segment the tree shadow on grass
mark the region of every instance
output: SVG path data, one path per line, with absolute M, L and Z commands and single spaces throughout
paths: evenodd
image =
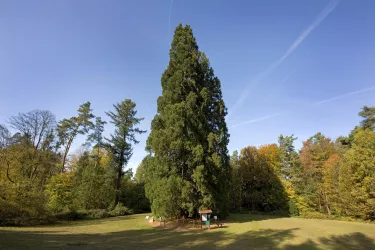
M 296 229 L 284 230 L 266 230 L 252 231 L 239 235 L 230 234 L 223 230 L 209 230 L 180 232 L 172 230 L 158 229 L 144 229 L 142 230 L 130 230 L 105 234 L 66 234 L 66 232 L 49 232 L 37 231 L 29 232 L 25 231 L 21 232 L 4 231 L 0 231 L 0 249 L 183 249 L 187 248 L 194 249 L 274 249 L 283 241 L 293 237 L 293 231 Z
M 14 226 L 16 227 L 23 228 L 21 227 L 26 227 L 26 228 L 31 226 L 35 228 L 41 227 L 42 228 L 50 227 L 53 228 L 63 227 L 78 226 L 87 226 L 105 224 L 109 222 L 119 222 L 123 221 L 134 220 L 135 221 L 139 219 L 140 216 L 146 215 L 144 216 L 149 215 L 147 213 L 143 214 L 129 215 L 112 217 L 100 218 L 101 219 L 95 218 L 87 218 L 75 220 L 57 220 L 50 224 L 29 225 L 27 226 Z
M 150 229 L 130 230 L 105 234 L 71 234 L 63 231 L 57 232 L 35 231 L 0 231 L 0 249 L 151 249 L 183 249 L 187 248 L 192 249 L 283 249 L 287 250 L 300 249 L 348 249 L 352 250 L 361 249 L 375 249 L 375 244 L 373 240 L 361 233 L 357 233 L 320 238 L 316 241 L 308 240 L 300 245 L 285 244 L 296 237 L 295 232 L 298 228 L 283 230 L 278 230 L 268 229 L 249 231 L 242 234 L 232 234 L 220 229 L 214 230 L 192 231 L 178 232 L 180 231 L 151 228 Z
M 375 249 L 375 241 L 363 234 L 358 232 L 356 233 L 341 235 L 335 235 L 328 237 L 322 237 L 318 239 L 318 242 L 314 242 L 310 240 L 298 245 L 288 245 L 284 247 L 285 250 L 304 249 L 312 250 L 319 249 L 346 250 L 356 250 L 371 249 Z
M 86 226 L 104 224 L 110 222 L 115 222 L 127 220 L 137 220 L 138 218 L 131 215 L 128 215 L 124 216 L 110 217 L 99 219 L 86 219 L 71 221 L 59 221 L 55 224 L 47 225 L 42 225 L 42 227 L 50 226 L 53 227 L 58 227 L 75 226 L 73 225 L 82 226 Z
M 234 214 L 230 214 L 227 221 L 229 222 L 244 223 L 254 221 L 262 221 L 271 219 L 288 218 L 291 216 L 285 215 L 278 215 L 264 214 L 246 213 L 247 214 L 241 213 L 236 213 Z
M 353 250 L 360 249 L 375 249 L 375 241 L 372 239 L 361 233 L 357 233 L 342 235 L 333 236 L 328 238 L 321 238 L 320 240 L 321 244 L 322 244 L 326 246 L 330 249 L 336 250 L 343 249 Z

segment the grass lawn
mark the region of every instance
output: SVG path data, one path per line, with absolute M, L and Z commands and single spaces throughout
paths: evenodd
M 230 223 L 225 223 L 226 228 L 217 228 L 209 230 L 192 230 L 188 231 L 178 230 L 170 230 L 159 228 L 152 228 L 145 219 L 145 214 L 120 217 L 64 223 L 51 226 L 23 227 L 0 227 L 0 249 L 182 249 L 186 248 L 199 249 L 323 249 L 375 249 L 375 224 L 371 224 L 337 221 L 293 218 L 281 218 L 258 215 L 232 215 Z

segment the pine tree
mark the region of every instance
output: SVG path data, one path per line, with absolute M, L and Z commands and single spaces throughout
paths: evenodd
M 106 138 L 108 142 L 107 147 L 112 154 L 113 155 L 113 159 L 116 165 L 116 181 L 115 186 L 116 190 L 115 205 L 117 205 L 119 201 L 121 184 L 121 180 L 124 174 L 124 168 L 127 164 L 132 156 L 133 150 L 133 145 L 140 142 L 134 137 L 138 134 L 141 134 L 147 132 L 135 127 L 145 118 L 136 118 L 137 111 L 135 110 L 136 104 L 129 99 L 127 99 L 122 102 L 114 105 L 115 112 L 105 112 L 111 118 L 111 123 L 115 126 L 115 130 L 113 134 L 111 134 L 109 139 Z
M 307 209 L 307 205 L 300 194 L 303 189 L 304 182 L 303 181 L 303 174 L 298 154 L 295 149 L 294 145 L 294 141 L 299 139 L 292 134 L 291 136 L 280 135 L 278 139 L 280 154 L 281 181 L 285 190 L 288 195 L 289 201 L 289 213 L 292 215 L 299 215 L 304 213 Z
M 93 144 L 96 149 L 97 155 L 95 156 L 96 160 L 96 163 L 99 164 L 100 158 L 100 149 L 102 148 L 103 144 L 103 139 L 104 125 L 107 123 L 104 121 L 102 121 L 101 117 L 96 117 L 96 118 L 92 133 L 91 133 L 88 135 L 86 144 L 90 145 Z
M 298 161 L 298 154 L 295 150 L 294 143 L 294 141 L 298 139 L 296 136 L 295 138 L 293 134 L 290 136 L 286 136 L 280 135 L 278 139 L 281 161 L 281 167 L 280 165 L 282 175 L 284 178 L 290 180 L 293 176 L 293 172 L 297 169 Z
M 68 154 L 71 146 L 73 142 L 77 135 L 82 134 L 80 135 L 86 134 L 92 129 L 94 125 L 91 120 L 95 117 L 92 113 L 91 104 L 90 102 L 86 102 L 81 105 L 77 111 L 79 116 L 72 117 L 68 119 L 64 119 L 60 121 L 57 128 L 57 132 L 59 139 L 59 145 L 64 146 L 64 150 L 62 162 L 61 167 L 61 172 L 65 171 L 65 165 Z
M 364 106 L 361 112 L 359 112 L 359 117 L 360 115 L 363 119 L 361 122 L 362 127 L 367 128 L 373 130 L 374 130 L 375 126 L 375 107 L 372 107 Z
M 154 157 L 153 174 L 153 182 L 146 185 L 148 195 L 152 203 L 153 212 L 158 215 L 169 216 L 176 216 L 196 213 L 201 208 L 212 208 L 223 215 L 227 214 L 227 200 L 230 177 L 229 160 L 227 146 L 229 139 L 225 118 L 227 111 L 222 97 L 220 81 L 215 75 L 205 54 L 199 51 L 192 30 L 189 26 L 180 25 L 176 28 L 170 52 L 170 59 L 168 67 L 161 77 L 162 93 L 157 102 L 157 113 L 152 122 L 150 135 L 147 142 L 147 148 Z

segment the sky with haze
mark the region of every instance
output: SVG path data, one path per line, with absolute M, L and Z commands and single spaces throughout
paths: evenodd
M 49 110 L 56 115 L 57 120 L 74 116 L 80 104 L 90 100 L 95 115 L 108 119 L 104 112 L 112 109 L 112 105 L 130 97 L 137 104 L 138 116 L 145 118 L 140 127 L 149 131 L 151 121 L 156 112 L 156 101 L 161 92 L 160 77 L 168 64 L 170 44 L 173 37 L 173 30 L 180 23 L 189 24 L 192 28 L 200 49 L 207 54 L 216 75 L 221 81 L 224 99 L 229 113 L 226 120 L 229 128 L 230 138 L 229 151 L 239 150 L 245 146 L 275 143 L 280 134 L 288 135 L 293 134 L 299 138 L 296 144 L 298 149 L 305 140 L 319 131 L 332 138 L 347 134 L 361 120 L 357 115 L 363 105 L 375 106 L 375 1 L 371 0 L 258 0 L 228 1 L 206 0 L 117 0 L 106 1 L 88 0 L 0 0 L 0 124 L 4 124 L 10 116 L 36 109 Z M 138 137 L 140 143 L 136 145 L 129 167 L 136 168 L 146 153 L 144 149 L 148 133 Z M 84 141 L 84 137 L 78 137 L 75 143 L 75 150 Z M 107 123 L 105 136 L 113 131 L 113 127 Z

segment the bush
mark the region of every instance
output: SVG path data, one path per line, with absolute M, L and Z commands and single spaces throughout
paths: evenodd
M 295 200 L 291 199 L 290 199 L 288 203 L 289 203 L 289 214 L 292 216 L 297 216 L 299 215 L 299 211 Z
M 0 200 L 0 226 L 23 226 L 45 224 L 51 224 L 54 218 L 50 218 L 46 212 L 43 208 L 43 200 L 37 195 L 31 196 L 36 193 L 28 192 L 26 198 L 17 200 Z
M 73 221 L 83 219 L 86 217 L 87 217 L 88 213 L 86 210 L 81 210 L 77 211 L 66 211 L 56 214 L 55 217 L 56 219 L 61 220 Z
M 110 217 L 122 216 L 126 215 L 130 215 L 134 213 L 134 211 L 125 206 L 121 203 L 119 203 L 113 210 L 109 212 L 105 209 L 98 209 L 70 211 L 66 211 L 56 214 L 55 213 L 55 218 L 59 220 L 73 221 L 77 220 L 86 219 L 98 219 Z
M 45 193 L 49 198 L 47 206 L 51 212 L 55 213 L 64 213 L 64 211 L 75 210 L 72 208 L 73 200 L 73 177 L 74 177 L 72 173 L 64 173 L 53 176 L 50 180 L 46 186 Z
M 289 217 L 290 216 L 288 211 L 284 210 L 276 210 L 268 212 L 263 211 L 259 211 L 253 210 L 255 211 L 244 211 L 238 212 L 236 213 L 243 214 L 261 215 L 270 216 L 287 217 Z
M 308 219 L 314 219 L 337 220 L 348 220 L 348 218 L 332 215 L 330 215 L 322 213 L 315 211 L 306 211 L 300 215 L 300 217 Z
M 2 220 L 0 220 L 0 226 L 29 226 L 44 225 L 56 223 L 56 219 L 47 217 L 43 218 L 38 218 L 18 217 L 13 217 L 15 218 L 10 218 Z
M 81 208 L 90 209 L 106 209 L 112 202 L 115 198 L 115 190 L 113 186 L 113 181 L 115 177 L 113 168 L 109 167 L 105 167 L 98 165 L 90 159 L 89 154 L 85 156 L 81 157 L 74 176 L 74 181 L 73 202 L 74 206 Z
M 109 217 L 108 211 L 104 209 L 92 209 L 87 211 L 87 217 L 92 219 L 96 219 L 105 218 Z
M 332 220 L 348 221 L 355 222 L 365 222 L 365 221 L 361 219 L 357 219 L 350 217 L 341 216 L 324 214 L 316 211 L 307 211 L 309 212 L 305 212 L 299 216 L 299 217 L 307 219 L 311 219 Z
M 114 216 L 119 216 L 130 215 L 134 213 L 133 210 L 128 208 L 121 203 L 118 203 L 115 208 L 111 211 L 109 212 L 109 216 L 116 217 Z
M 127 177 L 122 179 L 121 188 L 119 200 L 123 205 L 134 210 L 135 213 L 139 213 L 150 212 L 151 210 L 150 203 L 148 199 L 146 198 L 145 193 L 145 189 L 144 184 L 140 183 L 137 183 Z
M 309 212 L 305 212 L 302 214 L 301 215 L 302 218 L 311 219 L 334 219 L 334 216 L 332 216 L 315 211 L 307 211 Z
M 269 214 L 281 217 L 290 217 L 290 215 L 289 211 L 285 210 L 275 210 L 268 213 Z

